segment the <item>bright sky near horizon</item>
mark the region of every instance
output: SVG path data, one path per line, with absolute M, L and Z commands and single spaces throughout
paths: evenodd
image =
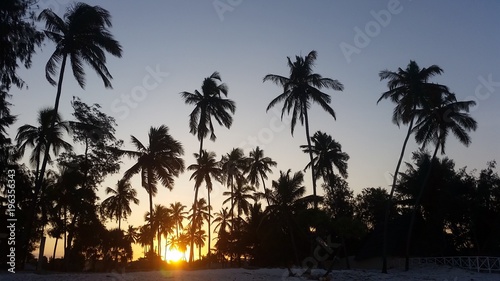
M 117 137 L 125 141 L 124 148 L 131 149 L 130 134 L 147 144 L 147 133 L 151 126 L 168 125 L 172 136 L 184 144 L 186 166 L 192 164 L 199 145 L 196 137 L 189 133 L 188 116 L 194 107 L 184 104 L 179 92 L 199 89 L 204 78 L 217 70 L 229 88 L 229 98 L 236 102 L 237 108 L 231 130 L 216 126 L 217 142 L 205 141 L 205 148 L 216 152 L 219 157 L 235 147 L 243 147 L 246 154 L 258 144 L 278 165 L 268 182 L 279 177 L 279 171 L 290 169 L 294 172 L 303 169 L 309 158 L 298 147 L 306 143 L 304 129 L 299 123 L 292 138 L 286 116 L 282 122 L 279 117 L 282 104 L 266 113 L 267 104 L 283 90 L 270 82 L 261 83 L 266 74 L 288 75 L 287 56 L 306 55 L 312 50 L 319 52 L 314 72 L 338 80 L 346 86 L 343 92 L 325 90 L 332 98 L 331 105 L 337 115 L 336 121 L 317 105 L 312 105 L 310 120 L 311 134 L 318 130 L 331 134 L 349 155 L 349 186 L 357 193 L 366 187 L 389 186 L 406 130 L 391 123 L 393 104 L 385 100 L 375 104 L 382 92 L 387 90 L 386 81 L 379 81 L 378 73 L 385 69 L 396 71 L 398 67 L 405 69 L 410 60 L 415 60 L 421 68 L 435 64 L 444 69 L 444 73 L 431 81 L 447 85 L 462 100 L 474 100 L 478 103 L 471 113 L 478 123 L 478 131 L 471 133 L 472 143 L 467 149 L 450 136 L 447 145 L 447 156 L 455 160 L 457 167 L 484 168 L 488 160 L 500 160 L 500 120 L 498 110 L 500 106 L 500 2 L 464 0 L 458 1 L 420 1 L 402 0 L 358 1 L 267 1 L 263 0 L 167 1 L 82 1 L 103 7 L 111 13 L 113 26 L 111 31 L 124 48 L 122 59 L 108 56 L 108 68 L 113 76 L 113 90 L 106 89 L 93 70 L 87 69 L 85 90 L 80 88 L 69 71 L 65 75 L 60 111 L 64 118 L 71 119 L 70 99 L 76 95 L 88 104 L 99 103 L 105 113 L 118 119 Z M 31 69 L 19 71 L 29 88 L 21 90 L 12 87 L 13 114 L 18 115 L 18 121 L 9 131 L 12 139 L 19 125 L 35 123 L 37 111 L 43 107 L 53 106 L 56 89 L 45 80 L 44 67 L 55 46 L 47 40 L 35 56 Z M 189 181 L 190 172 L 185 172 L 176 182 L 173 192 L 161 187 L 153 203 L 168 205 L 177 200 L 190 207 L 193 199 L 193 183 Z M 127 222 L 135 226 L 142 225 L 144 213 L 149 209 L 147 195 L 137 175 L 132 183 L 139 193 L 140 206 L 132 205 L 133 214 Z M 50 8 L 61 16 L 72 2 L 64 0 L 39 0 L 40 9 Z M 108 178 L 98 193 L 102 200 L 106 186 L 114 186 L 123 173 L 133 162 L 124 158 L 121 173 Z M 216 184 L 212 194 L 214 212 L 220 210 L 226 188 Z M 411 153 L 419 147 L 412 141 L 407 149 L 405 161 L 410 161 Z M 308 194 L 312 192 L 310 176 L 307 172 L 304 181 Z M 205 190 L 200 189 L 201 196 L 206 196 Z

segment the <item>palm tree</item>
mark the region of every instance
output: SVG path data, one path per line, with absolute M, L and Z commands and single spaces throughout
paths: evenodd
M 277 163 L 268 157 L 264 157 L 264 151 L 257 146 L 255 149 L 250 152 L 247 165 L 245 172 L 249 175 L 247 175 L 247 179 L 250 183 L 258 188 L 260 182 L 262 182 L 265 195 L 268 194 L 264 181 L 268 179 L 267 173 L 272 173 L 271 167 L 276 167 Z M 269 201 L 266 196 L 266 198 L 269 206 Z
M 216 138 L 214 131 L 212 117 L 220 124 L 230 129 L 233 119 L 229 111 L 230 111 L 233 115 L 236 109 L 236 105 L 234 101 L 222 97 L 222 95 L 227 97 L 228 91 L 227 85 L 224 83 L 218 85 L 216 80 L 221 81 L 220 73 L 214 72 L 211 76 L 204 79 L 201 87 L 202 93 L 197 90 L 193 93 L 183 92 L 181 94 L 186 104 L 191 104 L 195 105 L 195 109 L 191 112 L 189 125 L 191 134 L 197 135 L 197 137 L 200 142 L 199 154 L 200 156 L 203 148 L 203 141 L 208 135 L 210 132 L 210 139 L 215 142 Z
M 278 180 L 271 183 L 273 188 L 269 196 L 271 204 L 267 209 L 266 212 L 276 217 L 278 222 L 283 223 L 282 228 L 284 229 L 285 233 L 289 235 L 296 263 L 298 264 L 298 257 L 297 248 L 295 242 L 294 231 L 293 227 L 294 223 L 294 216 L 303 204 L 303 196 L 305 192 L 305 188 L 303 185 L 303 173 L 299 171 L 291 176 L 291 169 L 286 172 L 280 171 L 280 176 Z
M 202 258 L 201 248 L 205 245 L 205 239 L 207 239 L 207 236 L 204 229 L 198 229 L 194 234 L 194 239 L 195 243 L 198 248 L 199 252 L 199 260 L 203 259 Z
M 230 153 L 223 156 L 221 160 L 221 165 L 224 175 L 224 180 L 225 182 L 231 190 L 230 196 L 231 202 L 231 210 L 230 208 L 231 216 L 231 220 L 234 221 L 234 200 L 233 202 L 234 185 L 237 180 L 243 177 L 243 172 L 247 166 L 247 161 L 241 148 L 233 148 Z
M 161 256 L 161 236 L 164 235 L 168 240 L 168 234 L 172 233 L 173 224 L 170 215 L 170 209 L 160 204 L 156 204 L 153 211 L 152 215 L 148 212 L 145 216 L 145 220 L 149 222 L 152 227 L 153 231 L 156 231 L 157 236 L 158 246 L 157 250 L 158 252 L 158 256 Z
M 436 96 L 448 95 L 449 91 L 447 87 L 442 85 L 429 82 L 429 79 L 436 75 L 440 75 L 443 71 L 438 65 L 431 65 L 430 67 L 421 69 L 415 61 L 411 61 L 405 70 L 398 68 L 398 72 L 393 72 L 388 70 L 384 70 L 379 73 L 380 80 L 388 79 L 387 86 L 390 89 L 382 94 L 377 103 L 384 99 L 389 99 L 396 104 L 393 113 L 392 120 L 398 127 L 401 123 L 405 125 L 408 124 L 408 129 L 395 170 L 392 183 L 385 215 L 383 237 L 383 259 L 382 272 L 387 273 L 387 241 L 389 217 L 392 206 L 392 200 L 396 186 L 397 178 L 408 140 L 412 132 L 415 116 L 415 110 L 423 106 L 431 97 Z
M 301 145 L 301 147 L 306 154 L 312 152 L 315 156 L 313 162 L 307 163 L 306 169 L 312 165 L 313 165 L 316 172 L 315 177 L 317 179 L 321 176 L 325 183 L 331 179 L 334 176 L 333 167 L 337 168 L 338 172 L 343 178 L 347 178 L 348 174 L 347 171 L 349 156 L 348 154 L 342 151 L 342 146 L 329 135 L 318 130 L 311 139 L 314 144 L 311 148 L 311 152 L 307 145 Z
M 319 74 L 311 72 L 317 57 L 317 52 L 313 50 L 306 57 L 296 56 L 295 62 L 291 61 L 290 57 L 288 57 L 288 65 L 290 69 L 290 76 L 286 77 L 272 74 L 268 74 L 263 78 L 263 82 L 270 81 L 278 85 L 283 87 L 283 93 L 279 95 L 270 102 L 266 110 L 267 111 L 278 103 L 283 102 L 282 117 L 286 110 L 289 115 L 292 110 L 291 129 L 292 136 L 298 117 L 302 125 L 305 125 L 306 137 L 309 149 L 311 148 L 309 128 L 308 111 L 312 102 L 317 103 L 335 119 L 335 112 L 330 106 L 331 99 L 329 95 L 320 91 L 323 88 L 343 91 L 344 87 L 338 80 L 334 80 L 330 78 L 324 78 Z M 316 198 L 316 187 L 314 166 L 311 166 L 313 189 L 313 194 Z M 313 162 L 312 150 L 309 154 L 310 158 L 310 162 Z
M 33 150 L 30 156 L 30 163 L 36 168 L 35 177 L 35 182 L 39 175 L 41 156 L 46 151 L 49 146 L 48 143 L 50 138 L 52 141 L 52 151 L 54 155 L 58 155 L 60 149 L 71 150 L 72 146 L 67 142 L 63 138 L 64 133 L 70 133 L 70 128 L 68 122 L 63 121 L 59 114 L 56 115 L 56 120 L 53 127 L 51 125 L 51 121 L 53 117 L 54 110 L 47 108 L 39 110 L 37 121 L 37 126 L 26 124 L 20 127 L 19 128 L 16 137 L 18 150 L 21 156 L 24 155 L 26 147 L 31 147 Z M 50 153 L 48 159 L 50 162 Z
M 138 241 L 139 235 L 138 228 L 134 227 L 132 226 L 134 225 L 129 225 L 124 237 L 127 242 L 131 244 L 135 243 Z
M 139 200 L 137 198 L 137 191 L 132 187 L 128 181 L 122 179 L 118 181 L 116 186 L 116 190 L 109 187 L 106 188 L 106 195 L 113 194 L 103 201 L 101 205 L 101 212 L 107 217 L 111 219 L 116 218 L 119 224 L 117 229 L 121 230 L 121 218 L 126 219 L 132 212 L 130 205 L 130 201 L 137 205 L 139 204 Z
M 190 241 L 194 241 L 197 237 L 196 236 L 202 229 L 204 222 L 209 220 L 209 209 L 212 208 L 207 205 L 207 201 L 203 198 L 200 198 L 195 204 L 194 203 L 191 209 L 191 213 L 188 217 L 188 220 L 190 220 L 190 230 L 195 229 L 195 231 L 189 233 L 190 237 Z M 190 261 L 194 261 L 194 257 L 190 255 Z M 194 251 L 190 249 L 190 254 L 194 252 Z
M 148 243 L 150 247 L 154 246 L 151 243 L 152 239 L 154 239 L 155 233 L 152 228 L 151 224 L 146 224 L 140 227 L 139 226 L 139 230 L 136 242 L 140 244 L 141 246 L 146 248 L 144 252 L 145 253 L 149 252 L 153 252 L 153 249 L 147 249 Z
M 114 39 L 108 28 L 112 26 L 111 21 L 111 16 L 108 11 L 98 6 L 91 6 L 84 3 L 77 3 L 68 8 L 63 20 L 51 10 L 47 9 L 43 10 L 39 16 L 39 20 L 45 21 L 45 35 L 56 44 L 56 49 L 52 54 L 47 63 L 45 69 L 47 81 L 54 86 L 57 85 L 57 91 L 51 124 L 49 128 L 54 128 L 56 124 L 60 98 L 62 90 L 62 86 L 67 59 L 69 58 L 73 74 L 79 85 L 84 89 L 85 83 L 85 79 L 84 62 L 90 65 L 97 73 L 104 83 L 105 88 L 112 88 L 111 81 L 112 77 L 106 66 L 106 51 L 116 57 L 121 57 L 122 49 L 118 41 Z M 40 170 L 40 176 L 37 181 L 35 187 L 35 196 L 39 192 L 49 157 L 49 150 L 54 141 L 49 137 L 46 146 L 45 153 Z M 59 77 L 57 83 L 52 76 L 57 75 L 57 66 L 60 62 L 60 66 Z
M 190 104 L 195 105 L 195 109 L 191 112 L 189 121 L 190 133 L 197 136 L 200 143 L 199 151 L 198 155 L 201 156 L 203 148 L 203 141 L 209 134 L 212 141 L 216 140 L 212 118 L 216 120 L 218 124 L 230 128 L 233 120 L 229 110 L 233 115 L 236 109 L 236 105 L 234 101 L 222 97 L 223 94 L 227 98 L 228 90 L 226 83 L 217 84 L 217 80 L 222 81 L 219 72 L 214 72 L 211 76 L 204 79 L 201 88 L 202 93 L 195 89 L 194 93 L 186 92 L 182 92 L 181 94 L 186 104 Z M 190 260 L 193 256 L 194 240 L 192 238 L 190 245 Z M 195 188 L 194 207 L 198 199 L 198 189 Z M 192 211 L 196 214 L 196 208 Z M 195 231 L 192 228 L 191 234 Z
M 226 196 L 231 196 L 222 202 L 225 204 L 230 201 L 233 202 L 236 207 L 237 213 L 237 221 L 232 220 L 232 225 L 240 225 L 241 219 L 241 213 L 247 215 L 249 210 L 252 205 L 249 200 L 254 200 L 253 192 L 255 191 L 254 187 L 247 184 L 246 180 L 241 177 L 236 180 L 236 184 L 233 192 L 224 192 L 223 195 Z
M 215 217 L 213 221 L 216 224 L 213 231 L 218 233 L 218 239 L 220 239 L 222 233 L 227 233 L 231 228 L 232 227 L 231 222 L 231 216 L 229 212 L 227 207 L 223 208 L 218 212 L 214 214 Z
M 450 132 L 464 145 L 468 146 L 471 142 L 468 132 L 475 131 L 477 127 L 477 123 L 468 113 L 470 107 L 476 104 L 474 101 L 457 101 L 455 95 L 453 94 L 442 98 L 440 102 L 436 104 L 431 103 L 421 109 L 416 110 L 415 114 L 417 121 L 414 129 L 416 142 L 422 145 L 422 151 L 432 141 L 435 145 L 435 149 L 431 159 L 430 164 L 415 202 L 415 205 L 412 214 L 407 239 L 406 250 L 405 269 L 409 271 L 409 254 L 415 218 L 417 212 L 420 206 L 420 202 L 427 184 L 429 180 L 433 164 L 436 160 L 437 151 L 441 150 L 441 154 L 445 154 L 445 149 L 446 139 Z
M 211 209 L 210 194 L 213 188 L 212 179 L 213 178 L 217 181 L 222 183 L 222 169 L 220 168 L 220 164 L 216 159 L 216 154 L 213 152 L 208 152 L 205 150 L 203 150 L 201 155 L 195 154 L 195 158 L 197 159 L 197 164 L 190 165 L 187 169 L 193 171 L 194 171 L 189 180 L 195 179 L 195 189 L 198 189 L 203 182 L 205 182 L 207 190 L 208 196 L 208 252 L 207 256 L 211 255 L 210 254 L 211 246 Z
M 170 203 L 170 209 L 171 219 L 173 224 L 176 229 L 176 238 L 180 237 L 179 236 L 179 229 L 183 229 L 183 222 L 186 217 L 187 212 L 183 210 L 187 207 L 180 202 Z
M 173 138 L 168 132 L 168 127 L 161 125 L 159 128 L 151 127 L 149 133 L 149 145 L 145 146 L 135 137 L 131 135 L 131 141 L 138 151 L 132 151 L 120 150 L 119 153 L 127 155 L 132 158 L 138 159 L 136 163 L 124 173 L 124 179 L 128 180 L 135 174 L 140 173 L 142 185 L 148 193 L 149 197 L 149 201 L 150 213 L 153 213 L 153 198 L 157 192 L 157 184 L 159 180 L 162 185 L 171 190 L 173 189 L 174 177 L 178 177 L 180 173 L 184 171 L 184 162 L 181 157 L 184 153 L 182 144 Z M 153 239 L 151 237 L 150 246 L 150 251 L 154 250 Z

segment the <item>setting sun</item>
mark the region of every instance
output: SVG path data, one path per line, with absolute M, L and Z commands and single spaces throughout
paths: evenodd
M 181 252 L 175 249 L 171 249 L 173 250 L 169 250 L 166 255 L 166 261 L 169 262 L 177 262 L 183 259 L 184 258 L 184 254 Z

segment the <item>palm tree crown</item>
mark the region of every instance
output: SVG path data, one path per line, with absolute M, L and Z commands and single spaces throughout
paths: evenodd
M 132 187 L 128 181 L 121 179 L 123 180 L 119 180 L 116 186 L 116 190 L 109 187 L 106 188 L 106 194 L 113 194 L 103 201 L 101 205 L 102 211 L 104 215 L 110 218 L 115 217 L 118 221 L 119 224 L 118 229 L 121 229 L 121 218 L 126 219 L 132 212 L 130 205 L 130 201 L 137 205 L 139 204 L 139 200 L 137 198 L 137 191 Z

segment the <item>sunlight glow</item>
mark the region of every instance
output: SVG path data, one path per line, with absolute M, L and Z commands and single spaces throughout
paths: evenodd
M 173 250 L 169 250 L 166 255 L 166 261 L 169 262 L 177 262 L 183 259 L 185 254 L 175 249 L 171 249 Z

